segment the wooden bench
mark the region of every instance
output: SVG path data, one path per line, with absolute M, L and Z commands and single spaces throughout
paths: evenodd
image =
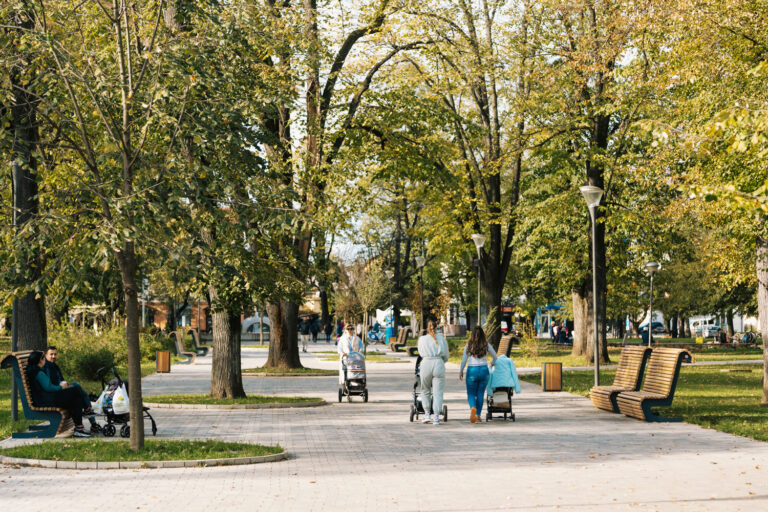
M 662 348 L 654 348 L 647 364 L 642 390 L 638 391 L 629 391 L 619 393 L 616 399 L 620 412 L 628 416 L 647 421 L 681 421 L 681 418 L 669 418 L 660 416 L 652 411 L 652 407 L 663 407 L 672 405 L 674 394 L 682 362 L 693 362 L 692 354 L 684 349 Z
M 23 351 L 6 354 L 0 361 L 0 368 L 6 369 L 11 368 L 18 389 L 24 415 L 27 420 L 42 420 L 49 421 L 48 425 L 31 425 L 28 432 L 18 433 L 12 433 L 12 438 L 38 438 L 67 437 L 68 432 L 74 429 L 74 423 L 68 410 L 52 406 L 37 407 L 31 401 L 31 385 L 26 372 L 27 360 L 32 351 Z
M 617 395 L 621 392 L 639 390 L 642 379 L 644 369 L 651 351 L 650 347 L 644 346 L 627 346 L 622 349 L 617 371 L 612 386 L 595 386 L 590 391 L 590 399 L 597 408 L 618 413 L 619 409 L 616 400 Z
M 189 364 L 194 363 L 197 355 L 195 352 L 186 351 L 185 348 L 183 335 L 180 335 L 180 331 L 173 331 L 170 335 L 173 339 L 176 352 L 176 356 L 186 358 L 178 363 L 185 364 Z
M 519 340 L 513 336 L 509 335 L 505 335 L 501 337 L 499 345 L 497 352 L 497 356 L 506 355 L 504 356 L 510 357 L 512 346 L 516 341 L 519 345 Z
M 198 356 L 207 356 L 209 348 L 200 343 L 199 335 L 197 329 L 188 329 L 185 334 L 192 334 L 192 343 L 195 351 Z
M 407 340 L 410 334 L 410 328 L 402 328 L 399 332 L 396 342 L 390 344 L 390 349 L 394 352 L 398 352 L 400 348 L 405 347 L 407 343 Z

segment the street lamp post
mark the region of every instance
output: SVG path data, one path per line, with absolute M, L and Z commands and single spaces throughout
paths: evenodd
M 477 325 L 481 325 L 481 250 L 486 240 L 486 236 L 476 233 L 471 235 L 477 251 L 477 278 L 478 282 L 477 303 Z
M 389 304 L 390 314 L 388 324 L 387 322 L 388 327 L 393 327 L 394 323 L 394 309 L 392 303 L 392 281 L 395 273 L 391 270 L 386 270 L 384 273 L 387 278 L 388 282 L 389 292 Z M 386 331 L 385 336 L 388 338 L 390 334 Z M 387 338 L 387 344 L 389 341 Z
M 593 316 L 594 338 L 593 354 L 594 366 L 594 385 L 599 387 L 599 363 L 600 354 L 599 346 L 598 317 L 597 280 L 596 253 L 595 231 L 596 217 L 596 210 L 599 205 L 604 191 L 598 187 L 589 185 L 580 187 L 580 190 L 588 206 L 591 220 L 592 263 L 593 291 Z
M 650 347 L 652 343 L 653 306 L 653 277 L 656 272 L 661 268 L 660 264 L 656 262 L 649 262 L 645 264 L 645 268 L 650 277 L 650 288 L 649 309 L 648 332 L 648 346 Z
M 426 258 L 422 256 L 415 257 L 415 261 L 420 271 L 420 275 L 419 279 L 420 283 L 420 325 L 419 332 L 424 329 L 424 322 L 423 299 L 423 268 L 426 262 Z

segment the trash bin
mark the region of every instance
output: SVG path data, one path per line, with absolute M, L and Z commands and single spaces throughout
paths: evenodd
M 156 351 L 156 373 L 170 373 L 170 369 L 171 365 L 170 360 L 170 351 Z
M 542 369 L 541 373 L 542 379 L 542 391 L 562 391 L 562 363 L 558 362 L 546 362 L 542 364 Z

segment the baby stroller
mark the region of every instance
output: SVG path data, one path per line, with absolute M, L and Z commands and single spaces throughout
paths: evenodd
M 418 356 L 416 360 L 415 369 L 415 376 L 412 395 L 413 399 L 410 412 L 410 421 L 419 420 L 419 415 L 425 413 L 421 399 L 421 389 L 420 366 L 423 357 Z M 447 422 L 447 418 L 448 412 L 447 405 L 443 405 L 441 414 L 443 422 Z
M 127 391 L 129 384 L 122 380 L 115 368 L 110 368 L 114 377 L 107 382 L 105 380 L 106 368 L 102 368 L 97 371 L 97 375 L 101 381 L 104 390 L 100 398 L 101 402 L 101 413 L 107 422 L 104 426 L 96 424 L 92 430 L 98 430 L 106 437 L 113 437 L 116 433 L 116 425 L 121 425 L 120 430 L 120 436 L 124 438 L 130 437 L 129 413 L 125 413 L 115 414 L 114 409 L 113 398 L 118 390 L 123 387 Z M 151 423 L 152 436 L 156 435 L 157 429 L 155 421 L 149 412 L 149 407 L 143 407 L 144 419 L 149 419 Z
M 511 406 L 511 399 L 515 392 L 520 393 L 520 388 L 519 381 L 515 366 L 511 359 L 505 356 L 500 356 L 492 369 L 487 388 L 487 395 L 486 399 L 487 403 L 486 422 L 493 420 L 493 413 L 502 414 L 505 421 L 508 414 L 513 423 L 515 420 L 515 416 Z
M 357 395 L 361 396 L 364 402 L 368 402 L 368 395 L 365 362 L 365 356 L 358 352 L 352 352 L 347 355 L 343 355 L 341 361 L 344 379 L 344 383 L 339 385 L 338 394 L 338 400 L 340 403 L 345 395 L 348 401 L 351 401 L 351 395 Z

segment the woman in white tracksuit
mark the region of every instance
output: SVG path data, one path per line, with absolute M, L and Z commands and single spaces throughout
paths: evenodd
M 339 355 L 339 384 L 344 384 L 344 375 L 342 362 L 342 358 L 352 352 L 362 352 L 364 347 L 361 339 L 354 334 L 354 327 L 349 323 L 346 327 L 346 331 L 344 335 L 342 335 L 338 342 L 337 351 Z
M 427 325 L 427 333 L 419 338 L 418 343 L 419 354 L 422 358 L 420 369 L 421 381 L 421 399 L 425 414 L 423 422 L 427 423 L 431 421 L 435 424 L 439 424 L 439 417 L 442 409 L 443 395 L 445 383 L 445 363 L 449 357 L 449 349 L 446 339 L 442 334 L 438 335 L 433 321 L 429 321 Z M 430 416 L 430 410 L 435 412 Z

